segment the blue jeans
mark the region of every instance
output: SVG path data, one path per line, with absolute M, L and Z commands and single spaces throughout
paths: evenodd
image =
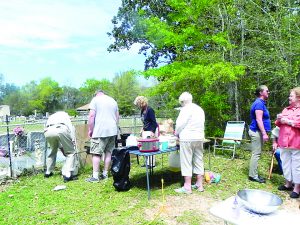
M 280 157 L 280 150 L 278 147 L 275 152 L 275 157 L 278 163 L 280 173 L 283 173 L 282 167 L 282 163 Z

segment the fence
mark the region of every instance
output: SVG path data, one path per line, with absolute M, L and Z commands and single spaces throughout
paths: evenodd
M 49 153 L 43 130 L 46 120 L 41 120 L 37 121 L 24 122 L 9 121 L 6 123 L 0 123 L 0 180 L 7 176 L 13 176 L 15 177 L 19 175 L 26 169 L 44 169 L 47 152 Z M 84 152 L 83 146 L 88 139 L 87 134 L 87 118 L 85 117 L 71 119 L 76 131 L 77 145 L 79 152 Z M 132 117 L 124 117 L 120 119 L 120 127 L 122 133 L 131 133 L 138 134 L 142 126 L 141 119 L 137 116 Z M 62 163 L 65 158 L 59 150 L 57 157 L 57 163 Z

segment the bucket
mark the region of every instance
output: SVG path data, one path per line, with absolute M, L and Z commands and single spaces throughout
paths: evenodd
M 160 136 L 159 139 L 159 149 L 162 150 L 166 150 L 167 149 L 169 145 L 168 138 L 163 136 Z
M 162 150 L 167 150 L 168 148 L 168 141 L 163 141 L 161 142 L 160 140 L 159 145 L 159 149 Z
M 168 139 L 168 146 L 171 147 L 175 147 L 177 142 L 177 139 L 179 139 L 175 136 L 169 136 Z

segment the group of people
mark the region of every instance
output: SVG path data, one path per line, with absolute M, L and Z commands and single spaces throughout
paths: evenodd
M 111 154 L 115 146 L 115 138 L 118 132 L 119 115 L 117 102 L 114 99 L 107 95 L 102 91 L 97 91 L 94 97 L 89 104 L 88 129 L 88 135 L 90 139 L 90 152 L 92 155 L 93 172 L 91 177 L 85 180 L 89 182 L 97 182 L 108 178 L 108 172 L 110 168 L 111 158 Z M 46 139 L 50 146 L 51 150 L 47 157 L 46 166 L 44 177 L 48 178 L 52 176 L 56 161 L 57 150 L 60 149 L 66 159 L 62 169 L 63 180 L 66 182 L 78 179 L 77 176 L 78 175 L 79 163 L 78 153 L 76 147 L 76 143 L 75 130 L 67 113 L 61 111 L 53 114 L 47 120 L 44 132 Z M 100 175 L 100 161 L 102 157 L 104 161 L 104 167 L 102 172 Z
M 277 115 L 275 123 L 276 127 L 272 130 L 273 138 L 273 150 L 277 152 L 277 157 L 280 155 L 278 159 L 282 166 L 283 175 L 285 179 L 285 184 L 278 187 L 278 190 L 283 191 L 292 191 L 290 195 L 291 198 L 299 198 L 300 192 L 300 87 L 297 87 L 290 90 L 289 99 L 289 106 L 283 109 L 281 113 Z M 251 122 L 249 132 L 251 139 L 251 145 L 252 155 L 250 160 L 249 173 L 249 180 L 261 183 L 265 183 L 265 178 L 258 175 L 258 163 L 264 142 L 269 140 L 268 132 L 271 132 L 271 124 L 270 115 L 266 105 L 266 101 L 269 96 L 268 86 L 262 85 L 257 88 L 255 93 L 257 97 L 251 107 L 250 113 L 251 117 Z
M 93 169 L 92 176 L 86 179 L 87 182 L 97 182 L 108 178 L 108 172 L 110 168 L 112 151 L 115 147 L 115 142 L 119 129 L 119 112 L 117 102 L 111 97 L 107 95 L 101 90 L 98 90 L 89 105 L 88 128 L 88 135 L 90 139 L 90 152 L 92 155 L 92 163 Z M 44 177 L 47 178 L 52 177 L 56 161 L 57 152 L 59 148 L 66 158 L 66 161 L 62 169 L 63 180 L 66 182 L 77 179 L 79 164 L 78 153 L 76 150 L 75 130 L 67 113 L 63 112 L 56 112 L 48 118 L 44 132 L 46 139 L 50 146 L 51 151 L 47 157 L 46 166 Z M 143 96 L 138 96 L 133 103 L 141 110 L 141 118 L 143 125 L 141 132 L 149 132 L 149 136 L 154 136 L 157 129 L 157 124 L 154 111 L 148 104 L 147 98 Z M 100 175 L 100 162 L 102 158 L 104 162 L 104 167 Z
M 194 190 L 202 192 L 203 188 L 204 165 L 203 160 L 203 149 L 205 114 L 202 108 L 193 102 L 193 98 L 190 93 L 184 92 L 179 97 L 179 102 L 181 106 L 179 115 L 176 121 L 175 134 L 180 139 L 180 158 L 181 172 L 184 179 L 184 185 L 175 192 L 189 194 Z M 119 114 L 118 106 L 116 101 L 102 91 L 98 91 L 90 103 L 89 107 L 90 109 L 88 121 L 88 135 L 91 140 L 90 152 L 92 156 L 93 172 L 91 177 L 85 180 L 89 182 L 97 182 L 108 178 L 108 172 L 111 161 L 111 153 L 115 146 L 115 139 L 118 132 Z M 279 132 L 273 140 L 273 150 L 279 149 L 282 163 L 282 168 L 285 179 L 285 184 L 278 187 L 281 191 L 291 190 L 290 198 L 299 198 L 300 190 L 300 86 L 290 90 L 289 101 L 289 106 L 284 109 L 282 113 L 278 114 L 275 123 Z M 75 138 L 74 129 L 67 114 L 63 112 L 58 112 L 49 117 L 45 130 L 45 136 L 52 150 L 47 159 L 47 169 L 44 177 L 49 177 L 53 175 L 53 172 L 57 150 L 61 149 L 66 158 L 66 162 L 62 170 L 63 177 L 66 182 L 72 180 L 77 179 L 78 168 L 77 164 L 78 157 L 74 145 Z M 264 143 L 269 140 L 268 134 L 272 129 L 270 115 L 266 105 L 266 102 L 269 96 L 268 86 L 262 85 L 255 90 L 256 99 L 251 106 L 250 113 L 251 122 L 249 128 L 249 135 L 251 139 L 251 149 L 252 153 L 249 168 L 249 180 L 254 182 L 265 183 L 266 180 L 258 174 L 258 163 Z M 149 132 L 149 136 L 154 136 L 158 126 L 156 120 L 154 111 L 148 104 L 147 98 L 143 96 L 138 96 L 133 103 L 140 109 L 143 126 L 141 132 Z M 103 157 L 104 165 L 104 169 L 100 175 L 100 161 Z M 196 181 L 192 185 L 192 178 L 195 173 Z

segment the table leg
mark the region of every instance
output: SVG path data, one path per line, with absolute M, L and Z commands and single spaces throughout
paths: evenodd
M 209 171 L 211 171 L 211 156 L 210 145 L 210 143 L 208 147 L 209 155 Z
M 150 159 L 151 163 L 150 161 L 150 175 L 153 175 L 154 165 L 153 166 L 154 160 L 154 156 L 152 155 Z
M 147 164 L 149 156 L 144 156 L 145 162 L 146 162 L 145 165 L 146 163 L 145 169 L 146 167 L 146 173 L 147 185 L 148 199 L 149 201 L 150 197 L 150 186 L 149 177 L 149 173 Z

